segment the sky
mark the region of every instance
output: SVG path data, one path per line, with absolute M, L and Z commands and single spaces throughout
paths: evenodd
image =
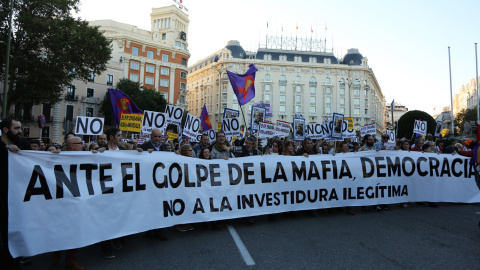
M 223 48 L 229 40 L 238 40 L 246 51 L 257 51 L 259 43 L 264 44 L 266 35 L 280 35 L 282 27 L 285 35 L 294 37 L 297 31 L 299 36 L 310 36 L 311 30 L 322 39 L 327 38 L 327 48 L 333 49 L 336 56 L 343 57 L 349 48 L 357 48 L 363 56 L 368 58 L 368 64 L 372 69 L 388 104 L 394 99 L 396 104 L 406 105 L 409 110 L 421 110 L 431 114 L 439 113 L 443 106 L 450 106 L 450 87 L 448 46 L 450 48 L 452 83 L 453 94 L 457 93 L 462 86 L 468 84 L 476 75 L 475 43 L 480 41 L 480 20 L 476 19 L 475 12 L 480 10 L 480 1 L 474 0 L 451 1 L 435 0 L 414 0 L 394 1 L 372 0 L 364 1 L 348 0 L 306 0 L 302 1 L 270 0 L 207 0 L 195 1 L 183 0 L 183 5 L 187 8 L 190 21 L 188 37 L 191 64 Z M 111 19 L 120 22 L 134 25 L 142 29 L 150 30 L 150 15 L 152 8 L 175 4 L 173 0 L 136 0 L 134 6 L 131 1 L 117 0 L 81 0 L 79 17 L 88 21 L 92 20 Z M 297 24 L 299 30 L 295 30 Z

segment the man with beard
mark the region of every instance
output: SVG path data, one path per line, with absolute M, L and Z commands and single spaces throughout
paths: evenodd
M 364 147 L 363 145 L 360 150 L 361 151 L 369 151 L 374 150 L 374 137 L 372 135 L 368 134 L 366 134 L 364 139 L 365 141 Z
M 107 138 L 106 134 L 102 134 L 97 136 L 97 143 L 100 147 L 105 148 L 106 148 L 107 144 Z
M 317 149 L 313 147 L 313 143 L 312 139 L 308 138 L 305 138 L 300 149 L 297 150 L 296 155 L 299 156 L 303 156 L 307 157 L 310 155 L 314 155 L 318 154 L 318 153 Z
M 19 262 L 12 257 L 8 248 L 8 151 L 15 153 L 21 150 L 31 150 L 29 143 L 21 138 L 22 130 L 21 124 L 18 120 L 10 118 L 3 119 L 0 123 L 0 128 L 2 132 L 0 144 L 0 157 L 1 155 L 0 168 L 1 173 L 0 176 L 0 238 L 3 244 L 0 254 L 1 269 L 20 269 Z
M 194 146 L 193 148 L 195 155 L 195 156 L 199 157 L 200 155 L 201 150 L 209 146 L 209 139 L 208 135 L 204 134 L 201 136 L 200 143 Z

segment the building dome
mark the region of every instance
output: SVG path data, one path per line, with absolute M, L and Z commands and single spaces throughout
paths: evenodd
M 234 58 L 246 59 L 246 53 L 242 46 L 240 45 L 239 41 L 234 40 L 230 40 L 227 44 L 225 48 L 226 48 L 231 51 L 233 59 Z
M 343 64 L 350 65 L 361 65 L 363 57 L 359 52 L 358 49 L 352 48 L 353 49 L 348 49 L 348 51 L 343 60 Z

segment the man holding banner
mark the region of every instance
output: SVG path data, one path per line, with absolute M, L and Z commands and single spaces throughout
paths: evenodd
M 107 143 L 106 150 L 126 150 L 124 147 L 120 146 L 120 141 L 121 143 L 122 137 L 121 130 L 115 127 L 111 127 L 106 133 L 107 137 Z
M 165 147 L 163 143 L 163 139 L 162 130 L 158 128 L 153 128 L 152 131 L 150 138 L 152 138 L 147 142 L 139 146 L 137 149 L 138 152 L 147 151 L 151 153 L 154 151 L 165 151 Z

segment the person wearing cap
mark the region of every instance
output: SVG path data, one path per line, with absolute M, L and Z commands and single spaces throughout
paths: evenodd
M 444 148 L 443 153 L 446 154 L 453 154 L 457 153 L 457 151 L 454 146 L 458 142 L 458 138 L 454 137 L 449 137 L 446 143 L 447 146 L 444 145 Z
M 463 155 L 461 156 L 472 157 L 473 155 L 473 150 L 472 152 L 473 147 L 477 144 L 472 140 L 467 140 L 465 143 L 464 141 L 465 147 L 459 151 L 459 154 Z

